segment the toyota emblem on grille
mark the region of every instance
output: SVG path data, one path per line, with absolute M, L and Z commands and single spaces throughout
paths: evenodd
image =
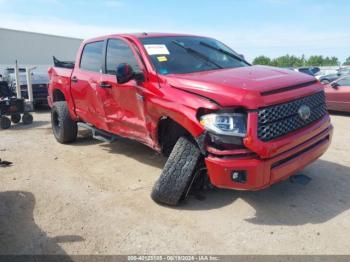
M 303 120 L 305 121 L 310 118 L 311 112 L 311 111 L 310 107 L 306 105 L 302 105 L 298 110 L 299 117 Z

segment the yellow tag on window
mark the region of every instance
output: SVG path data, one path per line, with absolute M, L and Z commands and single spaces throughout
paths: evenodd
M 165 56 L 158 56 L 157 58 L 159 62 L 166 62 L 167 61 L 167 57 Z

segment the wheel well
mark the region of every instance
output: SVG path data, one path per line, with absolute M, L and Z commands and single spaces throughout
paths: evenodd
M 194 139 L 190 133 L 182 126 L 170 118 L 166 117 L 163 117 L 160 121 L 158 127 L 158 140 L 159 144 L 161 147 L 162 152 L 165 156 L 169 156 L 173 148 L 177 141 L 181 136 L 185 136 L 191 139 L 191 140 L 195 140 Z
M 58 89 L 55 89 L 53 93 L 53 102 L 64 101 L 66 101 L 65 97 L 63 93 L 63 92 Z

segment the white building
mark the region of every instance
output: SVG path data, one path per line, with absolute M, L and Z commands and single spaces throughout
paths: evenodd
M 59 60 L 74 60 L 79 46 L 82 41 L 82 39 L 36 33 L 0 28 L 0 68 L 12 67 L 17 59 L 20 68 L 29 65 L 37 66 L 38 70 L 42 71 L 46 71 L 47 67 L 53 64 L 52 55 L 56 56 Z

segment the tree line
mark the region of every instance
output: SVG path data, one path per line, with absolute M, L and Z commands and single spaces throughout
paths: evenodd
M 256 57 L 253 61 L 253 65 L 266 65 L 280 67 L 293 67 L 316 66 L 337 66 L 341 65 L 341 64 L 337 57 L 332 56 L 332 57 L 317 55 L 311 56 L 307 58 L 303 55 L 299 57 L 292 55 L 286 55 L 282 56 L 272 59 L 264 55 Z M 350 55 L 343 64 L 344 65 L 350 65 Z

